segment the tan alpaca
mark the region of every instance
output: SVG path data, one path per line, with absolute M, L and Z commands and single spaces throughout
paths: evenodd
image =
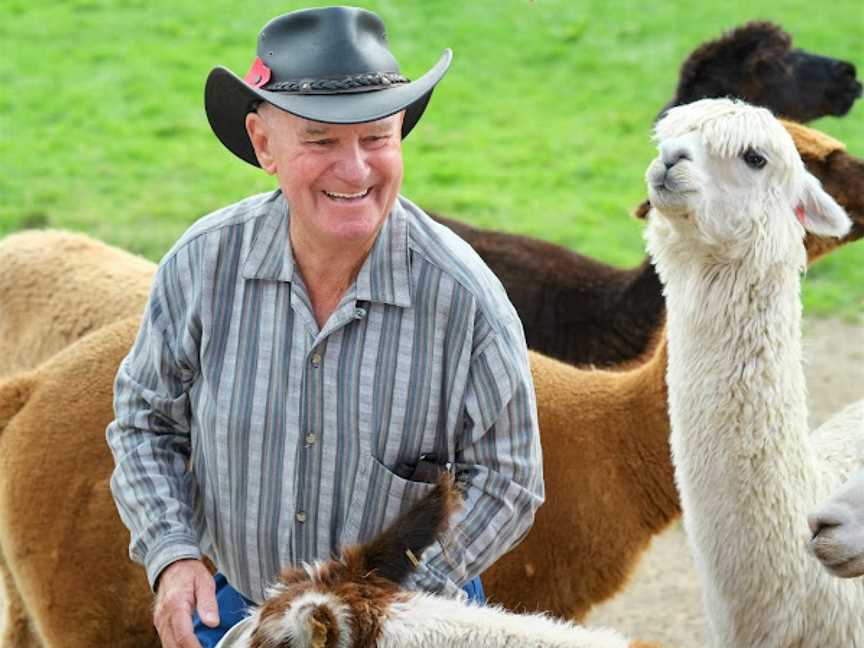
M 5 647 L 81 648 L 106 645 L 123 647 L 158 646 L 150 618 L 152 598 L 143 569 L 127 559 L 128 532 L 120 523 L 107 485 L 114 464 L 104 439 L 104 429 L 112 419 L 111 392 L 116 370 L 135 338 L 138 318 L 129 318 L 87 336 L 32 371 L 18 375 L 0 384 L 0 474 L 12 477 L 0 480 L 0 548 L 4 557 L 8 610 L 5 633 L 0 644 Z M 567 366 L 532 353 L 541 393 L 550 395 L 548 404 L 558 403 L 555 370 Z M 651 523 L 636 531 L 636 542 L 623 544 L 615 550 L 633 563 L 652 535 Z M 594 453 L 596 467 L 609 466 L 604 458 L 619 453 L 612 438 Z M 631 383 L 636 391 L 645 386 L 621 373 L 585 372 L 605 376 L 620 385 Z M 526 548 L 541 542 L 545 529 L 543 517 L 539 525 L 522 546 Z M 600 581 L 584 591 L 583 597 L 608 596 L 608 589 Z M 586 389 L 596 398 L 609 397 L 607 389 L 586 384 Z M 546 453 L 547 470 L 567 469 L 566 462 L 549 462 L 554 453 Z M 598 471 L 594 486 L 602 488 L 609 471 Z M 583 496 L 586 512 L 603 504 Z M 580 582 L 561 572 L 555 583 Z M 656 357 L 655 370 L 663 370 L 662 346 Z M 656 464 L 670 466 L 661 448 Z M 550 563 L 538 563 L 538 576 Z M 585 435 L 579 443 L 590 444 L 591 435 Z M 622 520 L 635 521 L 632 515 L 622 515 Z M 627 574 L 610 578 L 614 584 Z M 549 425 L 555 418 L 540 416 Z M 599 570 L 589 578 L 602 578 Z M 662 437 L 656 447 L 666 447 Z M 612 562 L 618 554 L 609 552 Z
M 89 332 L 128 316 L 142 315 L 156 267 L 152 262 L 80 234 L 54 230 L 29 230 L 0 239 L 0 368 L 0 377 L 25 369 L 32 368 Z
M 670 431 L 666 403 L 666 343 L 662 337 L 653 356 L 644 366 L 624 372 L 581 370 L 532 352 L 529 357 L 537 395 L 547 499 L 536 515 L 534 525 L 524 541 L 485 572 L 483 582 L 489 598 L 512 609 L 545 610 L 565 618 L 582 618 L 592 606 L 621 590 L 651 539 L 681 514 L 674 482 L 668 440 Z
M 105 426 L 113 419 L 112 394 L 114 373 L 133 342 L 139 323 L 138 316 L 105 327 L 68 347 L 34 371 L 18 375 L 0 385 L 0 547 L 6 601 L 9 607 L 0 644 L 5 648 L 55 647 L 60 648 L 139 648 L 160 646 L 151 621 L 152 598 L 143 568 L 128 559 L 129 533 L 119 520 L 108 486 L 114 463 L 104 438 Z

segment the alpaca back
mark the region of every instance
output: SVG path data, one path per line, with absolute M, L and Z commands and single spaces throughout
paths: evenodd
M 134 315 L 142 316 L 156 266 L 149 261 L 81 234 L 51 230 L 30 230 L 8 236 L 0 241 L 0 342 L 0 377 L 19 371 L 33 368 L 76 340 L 106 324 Z

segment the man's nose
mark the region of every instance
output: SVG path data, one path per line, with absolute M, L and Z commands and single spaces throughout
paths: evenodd
M 368 176 L 370 166 L 369 166 L 366 153 L 363 149 L 359 142 L 346 145 L 340 153 L 340 157 L 335 166 L 336 173 L 339 178 L 348 182 L 358 182 L 366 179 Z

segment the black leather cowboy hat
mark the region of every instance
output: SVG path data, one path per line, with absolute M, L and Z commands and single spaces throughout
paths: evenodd
M 247 163 L 259 165 L 245 128 L 245 117 L 259 101 L 266 101 L 294 115 L 321 122 L 343 124 L 373 121 L 406 110 L 401 133 L 403 138 L 410 132 L 423 113 L 435 86 L 448 69 L 453 55 L 449 49 L 445 50 L 434 67 L 412 83 L 400 74 L 398 63 L 388 49 L 384 24 L 378 16 L 367 10 L 349 7 L 330 7 L 295 11 L 271 20 L 259 33 L 256 59 L 244 80 L 220 65 L 210 72 L 205 86 L 205 108 L 212 130 L 227 148 Z

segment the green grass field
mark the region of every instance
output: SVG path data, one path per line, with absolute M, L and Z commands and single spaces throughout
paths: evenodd
M 409 77 L 420 76 L 447 46 L 455 50 L 454 66 L 437 90 L 421 125 L 405 142 L 406 171 L 405 194 L 424 207 L 486 227 L 515 231 L 552 240 L 619 266 L 636 264 L 643 256 L 641 226 L 628 213 L 644 196 L 643 172 L 654 154 L 649 131 L 655 113 L 672 95 L 681 61 L 696 45 L 750 19 L 771 19 L 783 25 L 804 49 L 852 61 L 864 74 L 864 9 L 859 0 L 837 0 L 817 6 L 803 0 L 695 3 L 577 0 L 421 1 L 371 0 L 364 5 L 380 13 L 387 23 L 392 47 Z M 203 82 L 212 65 L 223 64 L 243 75 L 254 57 L 256 34 L 270 17 L 305 5 L 297 2 L 169 2 L 162 0 L 66 0 L 50 3 L 8 0 L 0 5 L 0 79 L 4 88 L 0 95 L 0 236 L 27 226 L 52 226 L 82 231 L 157 260 L 190 223 L 207 212 L 274 185 L 271 178 L 233 158 L 211 134 L 203 110 Z M 858 316 L 864 311 L 864 243 L 849 246 L 811 268 L 804 285 L 807 313 Z M 814 125 L 844 141 L 852 153 L 864 157 L 864 101 L 845 119 L 823 118 Z

